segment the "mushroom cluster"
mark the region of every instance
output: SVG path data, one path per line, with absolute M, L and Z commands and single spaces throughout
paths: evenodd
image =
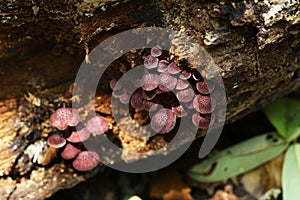
M 113 90 L 112 95 L 114 98 L 118 99 L 121 104 L 129 104 L 132 109 L 136 112 L 143 111 L 149 112 L 149 116 L 151 116 L 151 128 L 157 133 L 164 134 L 169 132 L 174 129 L 178 118 L 187 117 L 191 116 L 191 120 L 195 126 L 201 129 L 207 129 L 214 120 L 214 115 L 211 114 L 218 105 L 223 105 L 226 101 L 226 97 L 215 95 L 218 99 L 212 97 L 211 93 L 220 91 L 221 88 L 211 80 L 205 80 L 198 71 L 184 65 L 179 65 L 172 61 L 168 61 L 167 59 L 158 59 L 162 57 L 163 51 L 159 46 L 151 48 L 151 53 L 144 60 L 144 67 L 140 77 L 139 77 L 134 80 L 130 79 L 128 84 L 119 84 L 119 80 L 115 79 L 111 80 L 110 85 L 111 89 Z M 132 83 L 136 89 L 131 97 L 127 91 L 130 83 Z
M 80 121 L 79 114 L 74 109 L 70 108 L 60 108 L 51 115 L 50 120 L 50 125 L 63 132 L 52 134 L 47 140 L 48 145 L 54 148 L 63 148 L 60 154 L 63 159 L 68 160 L 73 160 L 72 164 L 75 169 L 79 171 L 88 171 L 94 168 L 98 165 L 99 161 L 99 156 L 96 152 L 83 149 L 81 143 L 85 141 L 91 137 L 91 135 L 96 136 L 100 135 L 108 131 L 108 122 L 104 117 L 100 116 L 96 116 L 88 120 L 86 126 L 82 126 L 78 125 Z

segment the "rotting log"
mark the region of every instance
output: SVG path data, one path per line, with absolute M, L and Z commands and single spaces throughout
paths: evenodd
M 49 157 L 42 159 L 38 166 L 28 154 L 28 147 L 38 141 L 44 141 L 49 132 L 53 131 L 49 125 L 49 116 L 56 108 L 70 104 L 72 83 L 80 64 L 84 59 L 86 53 L 106 38 L 116 33 L 132 28 L 149 26 L 166 27 L 186 33 L 206 48 L 219 68 L 225 84 L 228 101 L 227 114 L 227 123 L 232 122 L 297 89 L 300 85 L 300 30 L 300 1 L 220 1 L 173 0 L 155 1 L 120 1 L 108 0 L 66 1 L 58 0 L 49 2 L 43 0 L 39 1 L 0 1 L 0 8 L 0 92 L 0 177 L 0 191 L 1 199 L 15 199 L 20 198 L 29 199 L 46 198 L 58 190 L 71 187 L 92 176 L 102 167 L 87 173 L 75 173 L 68 163 L 64 162 L 53 154 Z M 160 136 L 155 137 L 150 144 L 133 138 L 125 134 L 119 134 L 117 128 L 112 127 L 115 139 L 133 149 L 143 146 L 146 152 L 168 144 L 167 140 Z M 100 94 L 97 98 L 97 111 L 110 115 L 110 100 L 108 94 Z M 43 156 L 47 151 L 47 147 L 41 150 Z M 104 90 L 108 91 L 108 87 L 104 85 Z M 125 65 L 131 63 L 124 61 Z M 117 73 L 120 69 L 114 69 Z

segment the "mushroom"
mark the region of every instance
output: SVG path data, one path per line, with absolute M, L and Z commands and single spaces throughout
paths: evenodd
M 172 112 L 172 110 L 164 108 L 162 108 L 156 113 L 152 116 L 151 121 L 151 126 L 154 131 L 158 133 L 167 133 L 171 131 L 175 126 L 176 122 L 176 117 L 175 113 Z
M 101 116 L 96 116 L 88 120 L 86 127 L 86 129 L 92 133 L 94 135 L 98 135 L 102 134 L 107 131 L 108 131 L 108 123 L 106 119 L 107 118 L 105 118 Z
M 72 132 L 70 136 L 67 139 L 67 141 L 74 143 L 82 142 L 88 139 L 89 138 L 91 133 L 85 128 L 80 129 L 82 130 L 77 131 L 77 130 Z
M 162 73 L 161 75 L 160 73 L 159 80 L 159 89 L 165 92 L 169 92 L 169 91 L 174 89 L 176 87 L 177 83 L 177 78 L 174 77 L 167 73 Z
M 194 97 L 195 96 L 194 93 L 193 89 L 189 88 L 189 89 L 182 90 L 176 93 L 176 98 L 177 96 L 178 101 L 185 103 L 190 102 Z
M 158 64 L 158 66 L 157 71 L 160 72 L 164 72 L 168 70 L 168 68 L 169 62 L 165 60 L 160 60 Z
M 59 108 L 59 109 L 55 111 L 56 112 L 52 114 L 50 118 L 50 125 L 60 130 L 66 130 L 68 126 L 75 126 L 79 123 L 80 119 L 78 112 L 71 108 Z
M 183 117 L 187 116 L 188 113 L 187 112 L 183 107 L 182 105 L 178 105 L 180 106 L 172 107 L 172 111 L 176 114 L 177 117 Z
M 196 89 L 202 94 L 208 94 L 212 92 L 215 87 L 215 85 L 213 81 L 206 80 L 208 81 L 201 81 L 196 83 Z M 208 83 L 210 86 L 210 88 L 208 88 L 208 86 L 206 82 L 210 82 Z
M 74 168 L 78 171 L 88 171 L 93 169 L 99 164 L 99 160 L 100 160 L 99 156 L 96 152 L 92 151 L 83 151 L 79 153 L 75 160 L 74 160 L 72 164 Z
M 144 89 L 146 91 L 150 91 L 155 89 L 156 87 L 157 89 L 159 77 L 157 74 L 146 73 L 148 74 L 146 74 L 141 78 L 140 82 L 142 89 Z
M 75 157 L 82 151 L 71 144 L 67 144 L 63 151 L 61 153 L 62 158 L 66 159 L 67 160 L 75 158 Z
M 180 79 L 185 80 L 189 79 L 191 77 L 192 73 L 188 72 L 187 70 L 183 70 L 180 74 L 179 77 Z
M 198 96 L 197 94 L 193 101 L 193 107 L 199 112 L 203 114 L 207 114 L 212 112 L 214 109 L 216 105 L 215 101 L 208 96 L 206 96 L 199 94 Z
M 185 80 L 178 79 L 177 84 L 175 89 L 180 90 L 186 89 L 189 85 L 189 82 Z
M 181 70 L 179 66 L 178 66 L 173 62 L 171 62 L 168 66 L 168 72 L 171 74 L 178 74 Z
M 159 60 L 159 59 L 151 55 L 149 55 L 145 58 L 144 63 L 145 68 L 150 69 L 156 68 L 158 64 Z
M 212 116 L 214 116 L 210 114 L 202 115 L 198 113 L 194 113 L 196 114 L 193 114 L 192 119 L 193 124 L 198 127 L 202 129 L 206 129 L 209 128 L 210 123 L 213 122 Z
M 144 108 L 143 101 L 144 100 L 141 90 L 137 90 L 132 96 L 130 102 L 131 106 L 136 109 L 140 109 L 139 110 Z
M 154 47 L 151 49 L 151 56 L 155 57 L 159 57 L 162 53 L 162 48 L 158 46 Z
M 50 136 L 47 140 L 48 145 L 54 148 L 59 148 L 63 147 L 66 143 L 66 139 L 59 134 L 54 134 Z

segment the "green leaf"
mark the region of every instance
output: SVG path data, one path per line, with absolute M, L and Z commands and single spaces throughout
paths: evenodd
M 290 98 L 283 98 L 279 100 L 268 106 L 264 108 L 264 110 L 268 118 L 271 123 L 276 129 L 281 136 L 285 138 L 289 141 L 291 141 L 298 137 L 300 134 L 300 101 L 295 100 Z
M 298 200 L 300 196 L 300 192 L 299 188 L 300 184 L 300 145 L 298 144 L 293 144 L 295 145 L 291 145 L 285 155 L 282 174 L 283 199 L 286 200 Z
M 287 148 L 288 144 L 285 140 L 278 136 L 279 135 L 275 132 L 260 135 L 223 150 L 212 156 L 208 159 L 198 164 L 194 165 L 189 174 L 192 178 L 198 181 L 203 182 L 214 182 L 223 180 L 227 178 L 233 177 L 255 168 L 260 165 L 274 158 L 283 152 Z

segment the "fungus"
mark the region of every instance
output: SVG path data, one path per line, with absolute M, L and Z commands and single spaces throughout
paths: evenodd
M 87 124 L 86 129 L 92 133 L 94 135 L 98 135 L 102 134 L 108 130 L 108 123 L 106 119 L 107 118 L 105 118 L 101 116 L 96 116 L 88 120 Z
M 159 77 L 157 74 L 146 73 L 148 74 L 146 74 L 141 78 L 140 82 L 142 89 L 144 89 L 146 91 L 150 91 L 155 89 L 156 87 L 157 89 Z
M 168 70 L 168 68 L 169 62 L 165 60 L 161 60 L 160 62 L 159 60 L 157 71 L 160 72 L 164 72 Z
M 67 160 L 75 158 L 81 151 L 81 150 L 71 144 L 67 144 L 63 151 L 61 153 L 62 158 L 63 158 Z
M 168 72 L 171 74 L 178 74 L 181 70 L 179 66 L 178 66 L 173 62 L 169 64 L 168 67 Z
M 78 171 L 88 171 L 94 169 L 99 163 L 99 156 L 96 152 L 90 151 L 81 151 L 73 162 L 72 164 L 74 168 Z
M 185 70 L 184 70 L 180 73 L 179 77 L 180 79 L 185 80 L 189 79 L 191 76 L 193 74 Z
M 139 90 L 135 92 L 132 96 L 130 102 L 131 106 L 136 109 L 142 109 L 144 108 L 143 101 L 144 99 L 142 93 L 141 95 L 141 90 Z
M 144 63 L 145 68 L 150 69 L 156 68 L 158 64 L 159 60 L 159 59 L 153 56 L 149 55 L 145 58 Z
M 208 80 L 206 81 L 201 81 L 196 83 L 196 89 L 202 94 L 208 94 L 212 92 L 215 87 L 215 85 L 213 81 L 208 81 Z M 206 82 L 209 82 L 209 84 L 211 88 L 208 88 L 208 86 Z
M 151 121 L 151 126 L 154 131 L 158 133 L 165 133 L 169 132 L 175 127 L 176 121 L 176 117 L 175 113 L 172 112 L 172 110 L 164 108 L 162 108 L 156 113 L 152 116 Z
M 67 141 L 74 143 L 82 142 L 88 139 L 89 138 L 91 133 L 85 128 L 80 129 L 82 130 L 77 131 L 73 131 L 69 137 L 68 136 Z
M 214 99 L 213 101 L 209 96 L 205 96 L 200 94 L 198 96 L 197 94 L 193 101 L 193 107 L 199 112 L 203 114 L 207 114 L 212 112 L 215 107 L 216 103 L 215 105 Z
M 192 120 L 193 124 L 199 128 L 204 129 L 210 128 L 209 127 L 209 126 L 211 122 L 213 123 L 212 115 L 210 114 L 203 115 L 196 113 L 194 115 L 193 113 Z
M 50 125 L 60 130 L 66 130 L 68 126 L 75 126 L 79 123 L 80 119 L 79 114 L 74 109 L 70 108 L 59 108 L 59 109 L 55 111 L 56 112 L 52 114 L 50 118 Z
M 174 89 L 181 90 L 185 89 L 189 86 L 189 82 L 184 80 L 180 80 L 180 78 L 177 82 L 176 88 Z
M 159 80 L 159 89 L 163 91 L 167 92 L 174 89 L 176 87 L 177 83 L 177 78 L 176 78 L 172 76 L 167 73 L 162 73 L 161 75 L 160 73 Z
M 151 49 L 151 56 L 155 57 L 159 57 L 162 53 L 162 48 L 158 46 L 154 47 Z
M 60 135 L 58 134 L 54 134 L 50 136 L 47 140 L 48 145 L 54 148 L 59 148 L 63 147 L 66 143 L 66 139 Z
M 176 93 L 176 98 L 177 96 L 178 101 L 185 103 L 190 102 L 194 97 L 194 93 L 193 89 L 189 88 L 190 89 L 183 90 Z
M 120 85 L 116 79 L 112 79 L 110 82 L 110 88 L 113 90 L 120 90 L 121 88 L 121 83 Z

